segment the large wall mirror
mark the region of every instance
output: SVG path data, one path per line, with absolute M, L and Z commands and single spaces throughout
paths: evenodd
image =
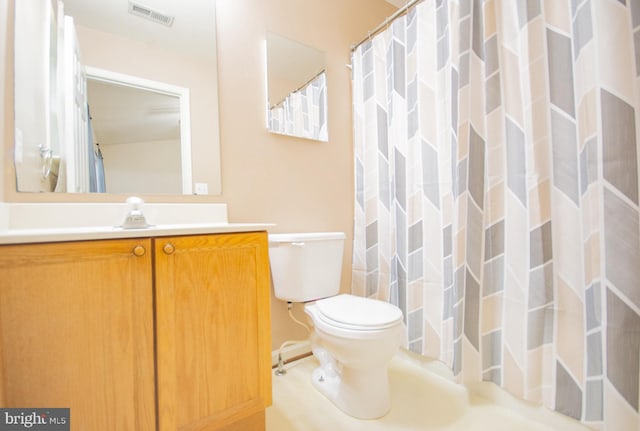
M 328 141 L 326 60 L 324 52 L 317 49 L 274 33 L 267 33 L 266 39 L 267 77 L 267 126 L 269 131 L 275 133 L 315 140 Z
M 14 157 L 18 192 L 98 192 L 132 194 L 191 194 L 195 189 L 212 194 L 221 194 L 215 29 L 215 0 L 145 0 L 139 4 L 137 0 L 19 0 L 15 7 L 15 144 Z

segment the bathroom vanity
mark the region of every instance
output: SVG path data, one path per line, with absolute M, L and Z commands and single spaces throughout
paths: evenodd
M 128 231 L 112 234 L 86 234 L 83 240 L 73 240 L 61 233 L 49 242 L 29 243 L 0 243 L 0 407 L 70 407 L 71 430 L 131 431 L 222 430 L 265 430 L 264 411 L 271 403 L 270 281 L 266 230 L 258 225 L 213 227 Z

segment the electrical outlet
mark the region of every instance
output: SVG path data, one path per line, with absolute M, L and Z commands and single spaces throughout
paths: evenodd
M 208 184 L 206 183 L 195 183 L 195 194 L 198 195 L 207 195 L 208 193 Z

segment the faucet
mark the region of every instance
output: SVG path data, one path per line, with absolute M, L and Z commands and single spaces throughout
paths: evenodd
M 141 198 L 133 196 L 128 198 L 127 198 L 126 202 L 129 207 L 129 211 L 124 221 L 121 226 L 124 229 L 136 229 L 147 228 L 151 226 L 146 221 L 146 219 L 142 211 L 142 206 L 144 202 Z

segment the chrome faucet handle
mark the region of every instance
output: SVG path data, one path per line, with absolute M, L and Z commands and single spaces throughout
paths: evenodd
M 141 198 L 134 196 L 127 198 L 126 202 L 129 207 L 129 211 L 121 227 L 124 229 L 136 229 L 147 228 L 151 226 L 147 222 L 145 217 L 142 211 L 142 207 L 144 202 Z

